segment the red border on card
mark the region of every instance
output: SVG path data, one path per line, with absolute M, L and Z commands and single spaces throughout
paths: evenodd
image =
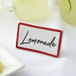
M 33 25 L 20 22 L 18 25 L 17 35 L 16 44 L 16 48 L 22 49 L 25 50 L 31 51 L 43 54 L 55 57 L 59 57 L 60 50 L 62 37 L 62 31 L 60 30 L 49 28 L 38 26 Z M 20 25 L 22 25 L 32 27 L 40 29 L 49 30 L 57 32 L 60 32 L 60 35 L 58 47 L 57 55 L 55 55 L 43 52 L 36 50 L 27 48 L 19 47 L 18 44 L 19 32 Z

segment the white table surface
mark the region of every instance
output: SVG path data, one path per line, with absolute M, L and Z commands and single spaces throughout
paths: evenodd
M 16 42 L 17 28 L 18 22 L 20 22 L 20 20 L 18 20 L 14 14 L 14 13 L 7 12 L 5 11 L 1 8 L 0 9 L 0 45 L 2 46 L 12 54 L 22 61 L 25 65 L 25 66 L 26 67 L 21 70 L 9 76 L 76 76 L 76 26 L 69 24 L 62 20 L 60 14 L 59 9 L 55 3 L 55 0 L 49 0 L 49 4 L 50 6 L 49 10 L 48 17 L 41 21 L 35 22 L 32 23 L 34 24 L 46 27 L 55 28 L 64 30 L 63 33 L 62 47 L 61 48 L 60 56 L 59 58 L 55 58 L 48 56 L 32 52 L 22 50 L 18 49 L 16 49 Z

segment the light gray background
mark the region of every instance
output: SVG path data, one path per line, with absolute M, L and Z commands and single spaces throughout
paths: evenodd
M 62 43 L 61 51 L 60 56 L 59 58 L 55 58 L 48 56 L 32 52 L 20 50 L 18 48 L 17 50 L 15 46 L 16 42 L 17 28 L 18 21 L 19 22 L 20 22 L 13 13 L 5 12 L 1 7 L 0 12 L 0 45 L 7 49 L 9 51 L 15 56 L 19 59 L 25 64 L 25 68 L 24 68 L 21 70 L 9 76 L 76 76 L 76 26 L 74 26 L 63 21 L 60 16 L 59 9 L 55 3 L 55 0 L 49 0 L 49 10 L 48 17 L 41 21 L 35 22 L 33 22 L 34 24 L 39 25 L 46 27 L 48 27 L 62 29 L 64 30 L 63 38 Z
M 19 29 L 19 33 L 18 44 L 19 47 L 27 48 L 36 50 L 47 53 L 57 56 L 59 44 L 60 36 L 60 32 L 55 31 L 51 31 L 50 29 L 50 31 L 48 30 L 40 29 L 27 26 L 25 26 L 21 25 Z M 38 45 L 36 42 L 34 46 L 34 43 L 30 42 L 30 44 L 26 44 L 20 45 L 22 42 L 24 38 L 27 33 L 28 30 L 29 32 L 25 40 L 24 41 L 24 42 L 28 42 L 29 37 L 30 38 L 35 39 L 41 39 L 39 40 L 46 42 L 44 41 L 49 42 L 51 42 L 54 37 L 56 37 L 54 43 L 57 45 L 54 47 L 51 46 L 51 49 L 49 46 L 45 46 L 45 45 L 39 43 Z

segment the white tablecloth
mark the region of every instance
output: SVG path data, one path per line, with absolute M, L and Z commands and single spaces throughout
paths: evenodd
M 20 20 L 18 20 L 14 14 L 15 13 L 5 12 L 1 7 L 0 10 L 0 45 L 7 49 L 9 51 L 15 56 L 19 59 L 25 64 L 25 68 L 24 68 L 21 70 L 9 76 L 76 76 L 76 26 L 69 24 L 62 20 L 60 14 L 59 9 L 56 4 L 55 1 L 56 0 L 49 0 L 49 10 L 48 17 L 41 21 L 35 22 L 32 23 L 34 24 L 46 27 L 61 29 L 63 30 L 63 36 L 61 49 L 60 56 L 59 58 L 55 58 L 48 56 L 32 52 L 22 50 L 18 49 L 16 49 L 16 42 L 17 28 L 18 22 L 20 22 Z

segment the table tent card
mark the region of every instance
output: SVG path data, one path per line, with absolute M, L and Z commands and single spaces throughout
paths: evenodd
M 21 49 L 35 52 L 47 55 L 55 57 L 59 57 L 60 50 L 62 37 L 62 31 L 57 29 L 48 28 L 34 25 L 23 23 L 19 23 L 18 26 L 17 37 L 16 44 L 16 48 L 17 48 Z

